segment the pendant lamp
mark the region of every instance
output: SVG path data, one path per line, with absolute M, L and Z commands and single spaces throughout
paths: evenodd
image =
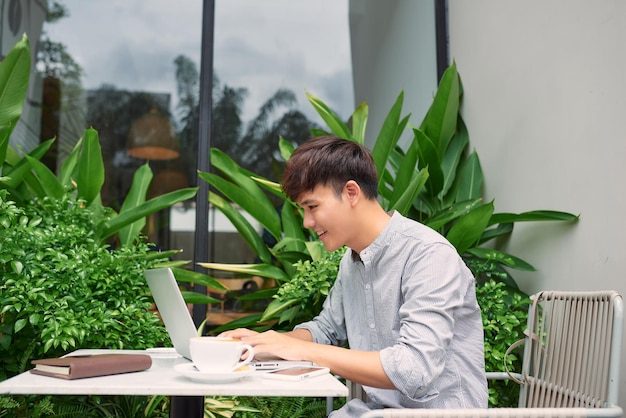
M 150 160 L 167 160 L 174 159 L 179 157 L 179 143 L 172 125 L 169 120 L 156 109 L 152 108 L 149 112 L 138 119 L 132 125 L 129 134 L 128 142 L 127 146 L 128 154 L 136 158 Z

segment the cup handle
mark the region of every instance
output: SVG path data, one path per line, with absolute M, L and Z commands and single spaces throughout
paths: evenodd
M 233 368 L 233 370 L 235 370 L 250 363 L 252 360 L 254 356 L 254 350 L 252 346 L 247 344 L 245 344 L 241 346 L 241 356 L 246 350 L 248 354 L 244 361 L 243 360 L 237 363 Z

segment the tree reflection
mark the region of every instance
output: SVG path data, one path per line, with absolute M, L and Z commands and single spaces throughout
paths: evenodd
M 174 126 L 179 143 L 179 157 L 171 160 L 151 160 L 149 163 L 154 175 L 148 198 L 184 187 L 196 186 L 198 181 L 197 170 L 200 113 L 200 75 L 196 63 L 183 54 L 174 58 L 176 92 L 133 91 L 119 88 L 112 83 L 103 84 L 95 90 L 85 90 L 83 86 L 84 71 L 72 57 L 66 45 L 53 40 L 44 32 L 39 42 L 37 68 L 44 80 L 44 89 L 46 97 L 43 101 L 41 135 L 42 142 L 57 136 L 58 140 L 43 161 L 54 171 L 69 153 L 86 128 L 92 127 L 99 132 L 106 177 L 101 197 L 103 204 L 118 211 L 129 190 L 135 171 L 147 161 L 130 156 L 126 151 L 132 124 L 153 110 L 168 119 Z M 299 110 L 296 96 L 291 90 L 279 88 L 260 107 L 256 116 L 245 122 L 242 116 L 250 86 L 245 87 L 228 85 L 215 76 L 212 85 L 211 146 L 222 150 L 244 168 L 274 181 L 279 181 L 285 164 L 278 150 L 278 137 L 283 137 L 297 146 L 311 136 L 311 130 L 319 127 Z M 159 236 L 149 236 L 150 240 L 167 247 L 169 242 L 167 213 L 150 219 L 155 223 L 148 228 L 157 232 Z M 47 23 L 57 22 L 68 15 L 68 10 L 57 0 L 52 0 L 48 10 Z
M 304 114 L 298 110 L 296 96 L 290 89 L 279 89 L 260 107 L 258 115 L 245 126 L 241 116 L 248 90 L 242 87 L 233 87 L 221 84 L 219 78 L 215 75 L 212 88 L 213 102 L 211 132 L 212 146 L 223 151 L 245 168 L 272 180 L 278 180 L 282 171 L 281 166 L 283 162 L 278 152 L 278 137 L 282 136 L 297 145 L 310 137 L 310 129 L 316 127 L 315 123 L 306 118 Z M 197 68 L 194 62 L 182 55 L 175 58 L 177 84 L 180 100 L 177 106 L 181 120 L 180 135 L 181 143 L 190 143 L 197 137 L 198 115 L 198 90 L 194 87 L 198 85 Z

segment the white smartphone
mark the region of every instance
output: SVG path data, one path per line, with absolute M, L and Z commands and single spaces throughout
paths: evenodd
M 295 367 L 288 367 L 266 372 L 261 375 L 263 378 L 270 379 L 292 381 L 297 381 L 329 373 L 329 368 L 318 366 L 297 366 Z

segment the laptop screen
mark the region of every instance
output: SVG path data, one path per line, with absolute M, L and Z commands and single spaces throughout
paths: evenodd
M 170 268 L 147 269 L 144 274 L 162 319 L 177 353 L 191 361 L 189 345 L 190 338 L 195 337 L 198 333 L 187 306 L 183 298 L 173 273 Z M 314 365 L 309 361 L 289 361 L 271 356 L 264 356 L 260 358 L 255 358 L 251 364 L 258 370 L 273 369 L 284 367 Z
M 187 306 L 183 298 L 173 273 L 170 268 L 159 268 L 144 271 L 144 275 L 148 284 L 161 317 L 171 339 L 175 349 L 181 356 L 190 359 L 189 342 L 190 338 L 198 335 L 198 333 Z

